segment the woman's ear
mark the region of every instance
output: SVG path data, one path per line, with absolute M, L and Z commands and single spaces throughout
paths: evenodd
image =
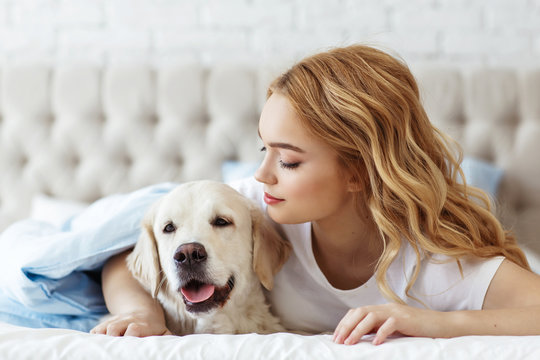
M 157 296 L 161 282 L 161 271 L 159 255 L 153 228 L 154 219 L 157 206 L 156 202 L 145 215 L 142 221 L 142 230 L 138 240 L 133 250 L 126 259 L 128 268 L 133 275 L 154 298 Z
M 356 173 L 352 173 L 351 171 L 347 170 L 346 171 L 343 175 L 345 180 L 346 178 L 347 180 L 347 184 L 346 184 L 348 192 L 362 192 L 366 190 L 368 182 L 367 175 L 363 177 Z
M 343 166 L 341 175 L 343 179 L 347 179 L 346 187 L 349 192 L 361 192 L 365 191 L 368 187 L 369 180 L 368 178 L 367 171 L 363 170 L 365 166 L 363 162 L 359 165 L 362 171 L 356 169 L 348 168 L 344 164 Z
M 356 177 L 352 176 L 351 175 L 347 183 L 347 190 L 350 192 L 360 192 L 364 188 L 363 183 L 363 182 L 358 180 Z
M 281 268 L 288 258 L 292 248 L 289 242 L 280 235 L 272 226 L 269 221 L 257 205 L 253 204 L 251 208 L 253 245 L 253 268 L 263 286 L 268 290 L 272 290 L 274 277 Z

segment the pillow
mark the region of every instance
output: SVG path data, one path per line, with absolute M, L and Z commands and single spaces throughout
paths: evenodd
M 60 228 L 63 223 L 68 219 L 82 212 L 89 204 L 81 202 L 59 199 L 42 194 L 34 196 L 31 203 L 31 207 L 30 218 L 34 220 L 50 223 Z
M 477 187 L 485 191 L 492 199 L 496 198 L 499 184 L 503 174 L 503 170 L 495 165 L 479 159 L 471 157 L 465 157 L 462 162 L 461 165 L 467 184 Z
M 222 180 L 226 183 L 230 183 L 234 181 L 239 180 L 253 176 L 255 172 L 260 165 L 260 163 L 256 162 L 225 161 L 222 165 Z

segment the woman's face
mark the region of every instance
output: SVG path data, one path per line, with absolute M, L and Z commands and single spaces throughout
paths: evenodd
M 347 173 L 340 164 L 336 153 L 330 146 L 308 134 L 302 126 L 291 104 L 285 96 L 275 93 L 267 100 L 262 112 L 259 123 L 259 133 L 264 145 L 265 157 L 255 176 L 258 181 L 264 184 L 264 200 L 268 205 L 268 214 L 276 223 L 289 224 L 323 220 L 337 215 L 344 209 L 350 209 L 350 205 L 353 200 L 348 186 L 349 180 Z

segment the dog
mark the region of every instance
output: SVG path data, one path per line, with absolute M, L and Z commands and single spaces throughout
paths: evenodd
M 258 206 L 228 185 L 212 181 L 204 180 L 182 184 L 156 202 L 144 216 L 141 234 L 133 250 L 126 259 L 128 268 L 134 276 L 153 297 L 158 299 L 164 309 L 167 326 L 174 334 L 181 335 L 196 333 L 269 333 L 285 331 L 277 317 L 272 315 L 262 288 L 272 289 L 274 276 L 285 262 L 291 250 L 290 244 L 280 236 L 270 224 Z

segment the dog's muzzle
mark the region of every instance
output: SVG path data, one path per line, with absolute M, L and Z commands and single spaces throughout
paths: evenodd
M 230 276 L 225 285 L 216 285 L 207 275 L 206 266 L 208 255 L 203 245 L 199 243 L 188 243 L 180 246 L 175 252 L 174 257 L 178 272 L 177 272 L 180 282 L 179 290 L 182 295 L 187 311 L 194 313 L 207 312 L 218 306 L 223 307 L 229 298 L 235 282 L 234 276 Z

